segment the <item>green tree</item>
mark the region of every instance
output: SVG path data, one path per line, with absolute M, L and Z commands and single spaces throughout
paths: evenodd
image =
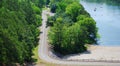
M 76 22 L 76 17 L 81 14 L 84 9 L 83 9 L 82 5 L 78 4 L 80 3 L 74 2 L 73 3 L 67 6 L 66 9 L 66 14 L 70 16 L 73 21 Z
M 79 21 L 80 25 L 86 27 L 87 29 L 87 37 L 86 42 L 90 44 L 92 43 L 96 43 L 96 39 L 95 41 L 97 33 L 96 22 L 91 18 L 84 17 L 83 20 L 81 17 L 82 20 Z
M 60 53 L 64 55 L 69 54 L 77 53 L 86 51 L 88 49 L 85 46 L 85 44 L 89 44 L 88 43 L 92 44 L 96 42 L 96 38 L 97 30 L 96 23 L 84 9 L 82 5 L 81 4 L 80 5 L 78 0 L 51 0 L 50 3 L 51 4 L 53 4 L 54 3 L 57 8 L 56 8 L 52 10 L 56 10 L 56 12 L 55 16 L 49 18 L 47 23 L 49 27 L 50 25 L 51 27 L 51 29 L 49 33 L 49 38 L 50 42 L 53 46 L 53 48 L 55 51 Z M 52 6 L 51 8 L 53 8 Z
M 62 18 L 57 18 L 56 23 L 55 23 L 53 28 L 50 30 L 53 31 L 49 34 L 52 34 L 50 36 L 51 40 L 51 44 L 55 45 L 54 46 L 55 51 L 56 49 L 59 50 L 60 50 L 60 46 L 62 43 L 62 39 L 63 41 L 62 36 Z
M 38 8 L 35 3 L 31 0 L 11 0 L 13 1 L 7 0 L 2 0 L 2 1 L 0 0 L 0 3 L 3 3 L 1 4 L 3 5 L 0 4 L 0 65 L 1 66 L 5 65 L 8 66 L 11 64 L 18 63 L 23 64 L 25 62 L 30 62 L 34 59 L 32 59 L 33 54 L 32 51 L 35 46 L 37 46 L 38 38 L 37 38 L 39 34 L 39 32 L 37 28 L 41 23 L 41 8 Z M 34 5 L 34 7 L 31 6 Z

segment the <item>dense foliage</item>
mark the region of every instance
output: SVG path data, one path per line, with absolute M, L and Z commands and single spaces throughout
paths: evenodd
M 35 46 L 37 46 L 38 40 L 39 30 L 37 28 L 41 23 L 41 8 L 39 7 L 43 7 L 44 4 L 41 2 L 44 0 L 0 0 L 0 66 L 14 63 L 21 63 L 21 64 L 25 62 L 30 62 L 32 61 L 32 57 L 33 55 L 32 51 Z
M 54 51 L 58 52 L 65 55 L 67 54 L 76 53 L 82 52 L 87 50 L 87 47 L 86 49 L 85 44 L 91 44 L 96 43 L 96 36 L 97 32 L 96 23 L 84 9 L 82 5 L 80 4 L 78 0 L 53 0 L 50 2 L 51 12 L 55 12 L 56 13 L 55 16 L 51 17 L 50 16 L 47 23 L 49 27 L 50 25 L 51 27 L 51 28 L 49 32 L 49 38 L 50 42 L 53 46 Z

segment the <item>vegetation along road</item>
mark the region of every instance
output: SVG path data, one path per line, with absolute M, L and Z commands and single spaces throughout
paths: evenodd
M 88 47 L 85 45 L 92 44 L 96 44 L 98 36 L 98 28 L 97 30 L 96 22 L 80 3 L 83 0 L 0 0 L 0 66 L 21 66 L 31 66 L 26 64 L 31 64 L 32 61 L 33 66 L 35 61 L 36 61 L 37 53 L 38 53 L 40 58 L 44 61 L 50 63 L 56 64 L 64 66 L 64 64 L 70 66 L 78 65 L 79 66 L 98 66 L 96 65 L 103 66 L 120 66 L 120 62 L 119 58 L 120 58 L 119 48 L 112 48 L 110 51 L 108 48 L 104 49 L 105 48 L 98 48 L 97 52 L 95 49 L 95 51 L 90 53 L 90 56 L 82 55 L 78 55 L 83 58 L 82 59 L 75 56 L 71 56 L 70 60 L 65 58 L 64 59 L 65 56 L 63 55 L 75 54 L 84 52 L 88 50 Z M 106 60 L 106 57 L 111 57 L 116 60 L 115 56 L 119 62 L 115 62 L 113 59 L 111 62 L 98 61 L 91 59 L 90 61 L 91 57 L 93 58 L 95 59 L 95 54 L 96 56 L 105 55 L 101 57 Z M 104 0 L 104 2 L 114 3 L 116 2 L 120 3 L 120 0 Z M 62 58 L 57 57 L 53 52 L 53 51 L 57 53 L 61 54 Z M 95 5 L 95 8 L 98 10 L 94 11 L 94 7 L 93 9 L 94 13 L 98 11 L 99 11 L 97 7 Z M 39 63 L 43 65 L 45 64 L 38 60 L 39 61 L 35 63 Z M 108 34 L 111 32 L 107 32 L 108 35 L 110 35 L 114 36 L 116 34 Z M 79 59 L 79 61 L 77 60 L 73 61 L 74 57 Z M 98 18 L 103 21 L 105 21 L 99 16 Z M 49 7 L 51 9 L 44 9 L 45 7 Z M 106 8 L 104 13 L 110 14 L 112 14 L 107 12 L 106 13 Z M 118 11 L 120 10 L 116 10 L 112 9 L 115 11 L 109 11 L 111 12 Z M 109 53 L 108 53 L 104 51 L 109 50 Z M 103 10 L 104 7 L 99 8 Z M 107 24 L 102 23 L 107 26 L 109 24 Z M 85 60 L 84 57 L 88 59 L 89 60 Z M 112 18 L 113 20 L 113 14 L 110 19 Z M 115 22 L 112 20 L 113 24 L 114 23 L 117 23 Z M 119 33 L 115 36 L 120 37 L 118 35 Z M 96 0 L 92 0 L 96 2 L 98 1 Z M 52 50 L 51 51 L 50 44 L 52 48 Z M 112 24 L 111 22 L 107 22 L 111 24 Z M 109 54 L 111 56 L 106 56 Z M 39 47 L 38 44 L 38 40 L 39 42 Z M 35 51 L 38 49 L 38 52 Z M 92 6 L 94 6 L 92 2 Z M 102 10 L 100 10 L 100 12 L 100 14 Z M 93 52 L 93 55 L 91 56 L 91 55 Z M 97 2 L 101 3 L 100 1 Z M 118 31 L 119 30 L 115 31 L 118 32 Z M 99 53 L 98 51 L 100 49 Z M 39 31 L 38 29 L 39 26 Z M 102 52 L 101 49 L 103 50 Z
M 47 38 L 48 28 L 46 26 L 47 19 L 47 15 L 53 16 L 54 14 L 51 13 L 47 10 L 43 10 L 42 13 L 42 26 L 40 27 L 41 31 L 39 43 L 39 48 L 38 53 L 39 51 L 39 57 L 43 60 L 50 63 L 59 64 L 72 65 L 83 65 L 96 66 L 96 65 L 101 66 L 101 65 L 104 66 L 108 66 L 106 65 L 111 66 L 119 66 L 120 64 L 120 63 L 116 63 L 102 62 L 91 62 L 77 61 L 68 61 L 56 58 L 50 56 L 51 51 L 49 50 L 49 46 L 47 41 L 48 37 Z

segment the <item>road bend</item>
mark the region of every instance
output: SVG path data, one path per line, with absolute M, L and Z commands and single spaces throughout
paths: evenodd
M 49 16 L 53 16 L 54 14 L 50 12 L 48 11 L 50 10 L 45 9 L 47 10 L 43 10 L 42 13 L 42 26 L 39 28 L 41 32 L 40 35 L 39 39 L 40 37 L 39 42 L 39 49 L 38 50 L 39 58 L 46 62 L 55 64 L 59 64 L 62 65 L 60 64 L 65 65 L 71 65 L 75 66 L 73 65 L 77 66 L 75 65 L 84 66 L 120 66 L 120 63 L 116 63 L 104 62 L 91 62 L 77 61 L 70 61 L 59 59 L 52 57 L 49 55 L 51 52 L 51 50 L 49 50 L 48 40 L 47 42 L 48 38 L 47 36 L 48 30 L 49 28 L 46 27 L 47 19 L 48 14 Z

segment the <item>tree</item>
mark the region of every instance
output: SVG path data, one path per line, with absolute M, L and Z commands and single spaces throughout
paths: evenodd
M 83 8 L 79 3 L 75 2 L 73 2 L 73 3 L 67 6 L 66 9 L 66 14 L 70 16 L 73 21 L 76 22 L 76 17 L 81 14 L 84 9 Z
M 71 54 L 71 53 L 78 53 L 78 52 L 82 52 L 86 50 L 86 47 L 84 45 L 85 45 L 85 40 L 84 40 L 86 38 L 86 35 L 85 35 L 86 31 L 84 31 L 85 29 L 80 27 L 80 25 L 76 23 L 75 25 L 71 26 L 69 28 L 64 31 L 64 35 L 63 36 L 64 36 L 64 40 L 63 40 L 62 47 L 61 48 L 64 48 L 64 50 L 62 50 L 63 51 L 62 54 Z M 83 29 L 84 29 L 84 30 Z M 81 38 L 82 37 L 82 38 Z
M 40 8 L 38 8 L 34 2 L 31 1 L 33 0 L 11 0 L 13 1 L 7 0 L 4 0 L 0 1 L 1 4 L 2 2 L 2 5 L 0 4 L 0 34 L 0 66 L 6 65 L 7 66 L 11 65 L 12 66 L 11 64 L 18 63 L 23 64 L 25 62 L 30 62 L 34 59 L 32 59 L 33 54 L 32 51 L 35 46 L 37 46 L 38 39 L 37 38 L 39 34 L 39 31 L 37 29 L 38 25 L 42 24 L 41 23 L 41 15 L 39 11 L 42 9 Z M 34 5 L 35 5 L 35 10 L 34 7 L 31 6 Z
M 54 3 L 54 4 L 58 7 L 52 10 L 56 10 L 56 12 L 55 16 L 49 18 L 47 23 L 49 27 L 50 25 L 51 27 L 51 29 L 49 33 L 49 39 L 51 44 L 52 44 L 54 51 L 58 52 L 59 53 L 64 55 L 69 54 L 77 53 L 86 51 L 88 49 L 85 47 L 85 43 L 86 44 L 90 43 L 91 44 L 96 42 L 96 38 L 97 30 L 95 21 L 91 18 L 89 14 L 85 11 L 82 5 L 81 6 L 77 0 L 61 0 L 59 1 L 55 0 L 51 0 L 50 4 Z
M 51 0 L 46 0 L 46 5 L 49 5 L 50 1 Z
M 45 0 L 39 0 L 38 3 L 38 5 L 41 9 L 45 4 Z
M 80 25 L 86 27 L 87 29 L 87 38 L 86 42 L 90 44 L 92 43 L 96 43 L 96 39 L 95 41 L 97 33 L 96 22 L 91 18 L 84 17 L 83 20 L 81 17 L 82 20 L 79 21 Z
M 51 30 L 52 32 L 50 34 L 51 44 L 55 45 L 54 46 L 54 50 L 59 50 L 57 51 L 61 50 L 60 47 L 61 43 L 62 45 L 62 39 L 63 41 L 62 36 L 62 31 L 63 33 L 62 28 L 62 18 L 57 18 L 56 23 L 55 23 L 53 28 Z

